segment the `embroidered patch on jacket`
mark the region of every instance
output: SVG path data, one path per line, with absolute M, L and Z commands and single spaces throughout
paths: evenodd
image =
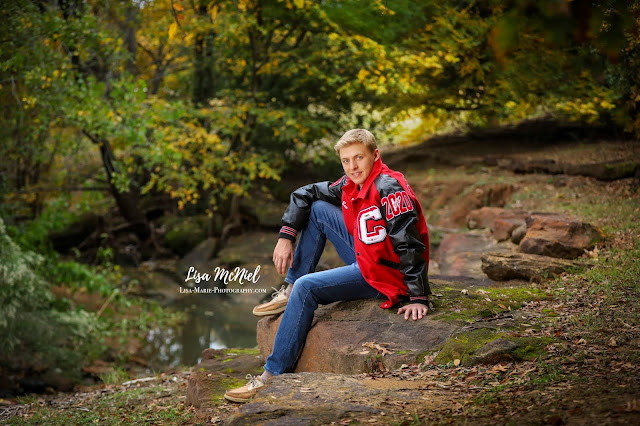
M 381 204 L 386 207 L 386 220 L 388 221 L 404 213 L 414 210 L 414 207 L 408 194 L 404 191 L 398 191 L 394 193 L 384 197 L 381 200 Z

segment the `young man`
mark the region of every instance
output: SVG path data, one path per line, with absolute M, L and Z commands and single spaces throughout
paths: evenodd
M 286 274 L 285 282 L 289 284 L 287 291 L 280 289 L 273 301 L 254 308 L 254 314 L 261 316 L 284 312 L 275 340 L 272 354 L 268 357 L 262 376 L 252 377 L 247 385 L 225 392 L 225 399 L 237 402 L 248 402 L 270 377 L 292 370 L 303 347 L 318 305 L 337 301 L 370 298 L 386 299 L 380 306 L 386 310 L 406 301 L 396 312 L 415 321 L 424 317 L 428 310 L 428 297 L 431 293 L 427 277 L 429 254 L 428 230 L 420 204 L 402 174 L 389 169 L 381 160 L 374 137 L 368 130 L 354 129 L 345 133 L 334 147 L 341 160 L 345 175 L 334 183 L 326 182 L 307 185 L 292 193 L 290 203 L 282 219 L 283 225 L 272 257 L 279 274 Z M 347 266 L 320 272 L 314 272 L 328 237 Z M 293 245 L 299 232 L 300 238 L 294 253 Z

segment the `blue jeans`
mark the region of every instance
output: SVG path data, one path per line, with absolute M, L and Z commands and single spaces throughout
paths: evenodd
M 338 301 L 368 298 L 381 298 L 385 297 L 365 281 L 357 264 L 352 236 L 347 232 L 342 213 L 341 208 L 323 201 L 317 201 L 312 204 L 309 221 L 306 227 L 300 234 L 299 239 L 294 255 L 293 265 L 288 271 L 285 281 L 294 284 L 288 303 L 277 332 L 272 353 L 268 358 L 264 369 L 273 375 L 278 375 L 292 370 L 304 346 L 316 310 L 319 304 L 327 304 Z M 347 266 L 319 272 L 314 272 L 323 251 L 327 238 L 333 243 L 339 255 Z

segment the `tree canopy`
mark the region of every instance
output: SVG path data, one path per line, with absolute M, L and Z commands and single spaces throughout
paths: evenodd
M 546 115 L 593 124 L 614 124 L 637 134 L 640 128 L 639 33 L 640 3 L 620 0 L 585 1 L 475 0 L 418 1 L 400 0 L 211 0 L 130 0 L 116 3 L 102 0 L 16 0 L 1 8 L 0 94 L 1 98 L 0 194 L 11 217 L 37 215 L 46 196 L 66 188 L 105 190 L 111 195 L 123 216 L 132 223 L 145 223 L 140 204 L 146 194 L 166 194 L 180 210 L 190 205 L 203 206 L 211 213 L 228 208 L 231 197 L 244 195 L 260 179 L 278 179 L 289 159 L 323 161 L 333 140 L 350 127 L 370 127 L 383 138 L 417 140 L 451 127 L 498 125 Z M 412 132 L 402 131 L 408 118 L 420 123 Z

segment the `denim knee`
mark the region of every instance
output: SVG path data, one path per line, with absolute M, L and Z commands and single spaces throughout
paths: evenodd
M 311 276 L 314 274 L 309 274 L 301 277 L 297 279 L 294 285 L 290 298 L 298 300 L 303 303 L 308 299 L 312 306 L 314 310 L 317 308 L 318 302 L 317 297 L 313 290 L 313 284 L 314 278 Z
M 317 200 L 312 203 L 310 208 L 311 216 L 317 218 L 319 213 L 324 212 L 325 212 L 329 209 L 334 208 L 336 207 L 330 203 L 321 200 Z
M 290 298 L 300 298 L 304 299 L 305 295 L 310 292 L 309 284 L 308 275 L 304 275 L 296 280 L 293 286 L 291 293 Z

